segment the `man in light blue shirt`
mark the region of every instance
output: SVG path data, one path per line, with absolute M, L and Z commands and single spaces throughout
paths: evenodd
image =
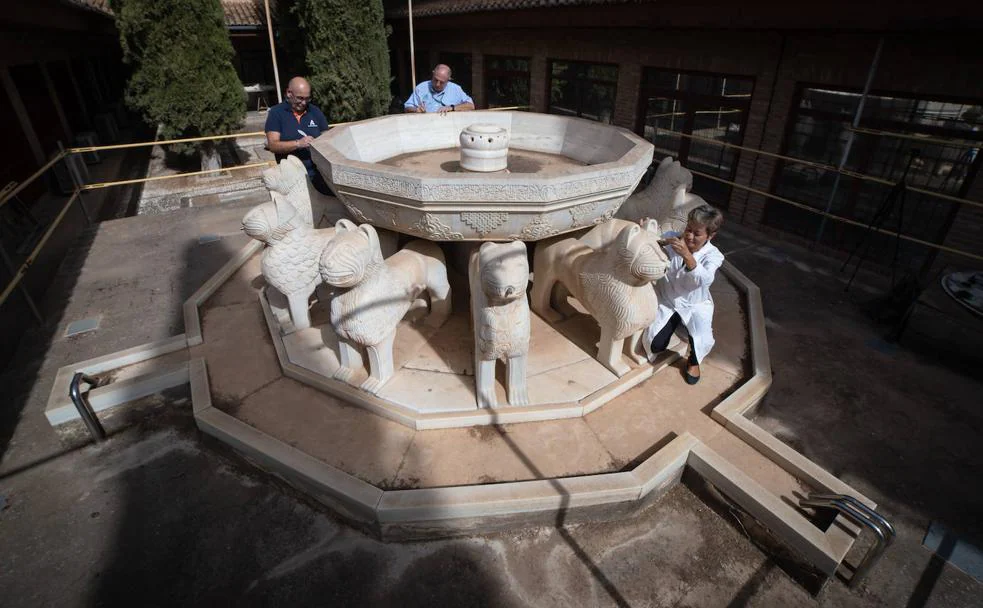
M 404 112 L 435 112 L 442 113 L 450 111 L 465 111 L 474 109 L 473 99 L 456 83 L 451 82 L 451 70 L 449 66 L 440 63 L 433 69 L 431 80 L 417 84 L 409 99 L 404 104 Z

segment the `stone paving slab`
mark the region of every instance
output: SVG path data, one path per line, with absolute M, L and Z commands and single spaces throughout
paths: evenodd
M 250 425 L 333 466 L 348 472 L 369 483 L 384 487 L 392 478 L 414 436 L 414 432 L 405 426 L 374 415 L 360 408 L 348 405 L 296 381 L 282 377 L 252 394 L 235 407 L 218 407 Z
M 205 308 L 202 317 L 202 330 L 205 341 L 201 346 L 191 348 L 192 357 L 205 357 L 208 361 L 212 392 L 216 402 L 237 401 L 279 378 L 282 374 L 271 339 L 265 325 L 262 311 L 256 302 L 251 302 L 219 307 Z
M 571 476 L 617 470 L 617 464 L 581 418 L 491 427 L 479 427 L 418 431 L 406 454 L 393 486 L 398 488 L 466 485 Z
M 695 386 L 685 384 L 680 367 L 670 366 L 585 417 L 488 427 L 414 431 L 282 376 L 256 297 L 261 286 L 256 255 L 222 285 L 203 307 L 203 345 L 193 352 L 208 359 L 208 374 L 216 407 L 327 463 L 368 482 L 392 488 L 440 487 L 613 472 L 644 459 L 673 436 L 688 432 L 707 443 L 725 428 L 710 418 L 708 412 L 740 383 L 737 366 L 746 354 L 747 333 L 738 290 L 723 276 L 713 286 L 714 298 L 719 302 L 717 346 L 738 345 L 704 368 L 704 378 Z M 594 386 L 587 380 L 599 365 L 583 348 L 596 332 L 596 324 L 586 315 L 574 315 L 554 329 L 535 316 L 541 348 L 530 391 L 541 400 L 586 396 Z M 424 340 L 427 329 L 404 323 L 395 357 L 397 366 L 403 368 L 387 387 L 402 393 L 409 389 L 434 393 L 433 403 L 448 401 L 458 392 L 473 398 L 472 376 L 442 372 L 432 357 L 455 361 L 470 349 L 466 314 L 455 314 L 445 327 L 433 334 L 449 346 L 457 334 L 458 353 L 450 355 Z M 285 342 L 310 351 L 324 333 L 314 328 L 288 336 Z M 322 321 L 325 313 L 316 305 L 311 313 Z

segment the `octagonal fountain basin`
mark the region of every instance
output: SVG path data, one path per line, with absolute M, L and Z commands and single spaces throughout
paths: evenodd
M 312 158 L 356 221 L 436 241 L 477 240 L 537 240 L 609 220 L 638 184 L 652 160 L 654 146 L 627 130 L 582 119 L 524 112 L 480 111 L 442 114 L 408 114 L 388 116 L 336 127 L 314 142 Z M 504 128 L 508 145 L 504 170 L 485 163 L 482 171 L 468 171 L 468 159 L 462 168 L 461 140 L 463 131 L 497 133 Z

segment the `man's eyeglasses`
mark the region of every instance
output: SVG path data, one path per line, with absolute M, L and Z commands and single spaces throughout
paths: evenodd
M 306 102 L 310 101 L 311 97 L 309 96 L 299 96 L 291 92 L 290 93 L 291 97 L 296 101 L 301 102 Z

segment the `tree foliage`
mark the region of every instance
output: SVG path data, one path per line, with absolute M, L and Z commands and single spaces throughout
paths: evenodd
M 386 114 L 390 101 L 390 70 L 382 0 L 297 0 L 293 12 L 305 41 L 306 63 L 315 98 L 332 122 L 357 120 Z
M 245 116 L 245 98 L 243 89 L 232 64 L 234 53 L 226 28 L 220 0 L 109 0 L 115 15 L 125 62 L 131 66 L 131 73 L 126 92 L 126 101 L 129 107 L 140 113 L 149 124 L 161 124 L 165 139 L 230 133 L 241 125 Z M 191 152 L 192 147 L 184 147 L 180 152 Z

